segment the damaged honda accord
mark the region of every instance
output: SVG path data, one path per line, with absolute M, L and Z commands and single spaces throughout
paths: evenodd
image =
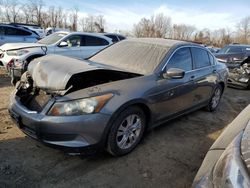
M 137 146 L 146 130 L 154 127 L 179 116 L 204 107 L 209 111 L 214 111 L 218 106 L 226 83 L 228 72 L 225 64 L 219 63 L 213 55 L 205 48 L 199 45 L 187 42 L 164 39 L 128 39 L 115 44 L 101 51 L 87 60 L 83 61 L 57 55 L 49 55 L 33 60 L 28 67 L 28 71 L 23 74 L 21 79 L 12 95 L 9 110 L 11 116 L 21 130 L 31 137 L 51 146 L 58 147 L 69 153 L 83 153 L 97 151 L 105 149 L 114 156 L 124 155 L 130 152 Z

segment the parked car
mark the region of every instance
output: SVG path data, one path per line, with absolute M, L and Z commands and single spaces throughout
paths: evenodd
M 250 179 L 249 175 L 250 171 L 250 113 L 250 105 L 249 105 L 232 121 L 214 143 L 209 150 L 194 180 L 193 187 L 198 188 L 211 188 L 228 187 L 232 188 L 245 187 L 250 187 Z
M 215 55 L 217 59 L 221 61 L 229 64 L 241 62 L 246 58 L 250 56 L 250 45 L 234 44 L 230 44 L 232 45 L 228 45 L 223 48 L 216 54 Z
M 104 36 L 111 38 L 113 43 L 119 42 L 120 41 L 126 39 L 126 37 L 120 34 L 114 33 L 103 33 Z
M 2 45 L 6 43 L 31 43 L 35 42 L 40 38 L 39 35 L 34 32 L 31 31 L 31 30 L 16 26 L 7 24 L 0 24 L 0 45 Z
M 214 56 L 205 48 L 192 43 L 162 39 L 128 39 L 117 43 L 101 51 L 86 61 L 79 60 L 57 55 L 49 55 L 33 60 L 28 67 L 28 71 L 24 73 L 12 96 L 9 110 L 10 114 L 21 130 L 30 136 L 52 146 L 63 148 L 70 153 L 80 153 L 85 150 L 97 150 L 105 148 L 114 156 L 124 155 L 132 151 L 139 143 L 146 129 L 152 128 L 166 121 L 187 113 L 204 107 L 209 111 L 214 111 L 218 106 L 225 87 L 228 73 L 225 65 L 217 62 Z
M 45 37 L 45 32 L 43 28 L 38 25 L 32 24 L 16 23 L 10 23 L 11 25 L 16 26 L 22 27 L 30 30 L 33 31 L 41 38 Z
M 218 54 L 215 54 L 216 58 L 221 62 L 225 63 L 229 69 L 229 71 L 228 86 L 243 89 L 250 89 L 250 45 L 246 45 L 232 44 L 234 45 L 229 45 L 221 49 Z
M 110 38 L 96 34 L 87 33 L 79 32 L 71 32 L 73 33 L 65 32 L 58 32 L 44 38 L 40 40 L 36 43 L 9 43 L 1 46 L 0 49 L 2 53 L 0 57 L 0 61 L 9 69 L 12 79 L 12 83 L 15 84 L 20 78 L 23 72 L 27 71 L 27 65 L 35 58 L 43 56 L 47 54 L 58 54 L 75 58 L 84 59 L 89 57 L 111 44 L 113 43 Z

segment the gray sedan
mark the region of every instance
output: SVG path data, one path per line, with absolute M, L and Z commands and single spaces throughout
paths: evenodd
M 225 65 L 218 62 L 213 55 L 206 48 L 192 43 L 163 39 L 128 39 L 115 44 L 103 50 L 87 60 L 83 61 L 57 55 L 49 55 L 36 59 L 29 64 L 28 71 L 24 73 L 12 96 L 9 111 L 11 116 L 24 133 L 51 146 L 59 147 L 70 153 L 92 152 L 104 148 L 112 154 L 117 156 L 129 153 L 137 146 L 146 130 L 154 127 L 179 116 L 204 107 L 209 111 L 214 111 L 218 106 L 226 83 L 228 72 Z

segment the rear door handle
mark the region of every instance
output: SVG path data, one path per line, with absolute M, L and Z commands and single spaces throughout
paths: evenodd
M 213 73 L 216 73 L 218 71 L 215 69 L 214 68 Z

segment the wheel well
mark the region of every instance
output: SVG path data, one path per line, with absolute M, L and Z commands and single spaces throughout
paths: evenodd
M 36 54 L 38 55 L 33 55 L 27 58 L 27 63 L 30 63 L 30 61 L 36 58 L 44 56 L 43 54 Z
M 105 129 L 102 139 L 102 143 L 106 145 L 103 145 L 106 147 L 108 135 L 110 129 L 112 124 L 117 116 L 118 115 L 124 110 L 127 108 L 135 106 L 139 107 L 144 112 L 146 119 L 146 126 L 145 128 L 147 129 L 149 124 L 151 120 L 151 111 L 147 105 L 143 103 L 139 102 L 135 102 L 137 103 L 131 103 L 133 104 L 126 105 L 122 107 L 117 111 L 113 114 L 108 124 L 109 126 Z
M 26 71 L 27 69 L 29 64 L 33 59 L 44 56 L 44 54 L 35 54 L 37 55 L 33 55 L 27 58 L 26 61 L 24 68 Z
M 142 103 L 137 103 L 139 104 L 135 104 L 132 106 L 137 106 L 142 109 L 145 115 L 147 124 L 147 126 L 151 119 L 151 112 L 148 106 Z
M 219 82 L 219 84 L 222 88 L 222 94 L 224 92 L 225 86 L 224 82 Z

